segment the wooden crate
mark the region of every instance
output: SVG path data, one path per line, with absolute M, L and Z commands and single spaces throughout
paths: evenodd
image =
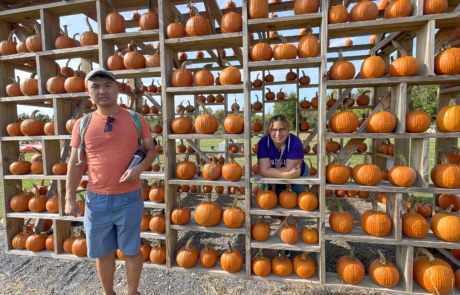
M 144 98 L 137 90 L 142 78 L 159 78 L 163 86 L 160 98 L 156 94 L 148 100 L 159 108 L 164 124 L 163 139 L 165 162 L 164 172 L 144 172 L 141 179 L 164 179 L 166 186 L 166 204 L 157 204 L 146 201 L 145 208 L 165 209 L 167 229 L 165 234 L 143 232 L 140 237 L 166 240 L 167 260 L 164 266 L 146 262 L 146 266 L 183 271 L 194 271 L 226 276 L 300 283 L 311 282 L 340 287 L 342 283 L 335 273 L 326 272 L 326 240 L 395 245 L 397 256 L 396 262 L 401 274 L 400 285 L 390 290 L 375 286 L 368 277 L 357 287 L 371 287 L 384 293 L 407 294 L 425 294 L 412 280 L 412 266 L 415 247 L 458 249 L 460 244 L 444 242 L 431 235 L 419 242 L 403 237 L 401 230 L 401 216 L 409 193 L 423 192 L 435 195 L 445 193 L 460 193 L 460 189 L 442 189 L 429 184 L 427 176 L 428 169 L 427 140 L 436 137 L 436 150 L 447 149 L 452 144 L 457 145 L 458 133 L 435 133 L 409 134 L 405 132 L 405 116 L 411 87 L 415 85 L 428 85 L 458 82 L 460 76 L 434 76 L 434 55 L 460 24 L 459 1 L 450 1 L 449 13 L 423 16 L 423 0 L 414 0 L 413 15 L 407 18 L 327 25 L 329 1 L 322 1 L 319 13 L 263 19 L 248 19 L 247 0 L 237 10 L 243 15 L 243 32 L 220 35 L 215 25 L 229 9 L 219 9 L 216 0 L 204 0 L 205 11 L 200 13 L 211 20 L 214 35 L 168 39 L 163 33 L 166 27 L 177 15 L 184 25 L 189 16 L 180 13 L 176 6 L 186 1 L 153 1 L 159 8 L 160 26 L 158 30 L 112 34 L 107 34 L 105 27 L 105 16 L 112 10 L 106 1 L 83 0 L 44 4 L 0 12 L 0 40 L 6 39 L 12 27 L 26 18 L 41 21 L 44 48 L 42 52 L 0 57 L 0 79 L 5 81 L 14 74 L 15 69 L 25 70 L 23 62 L 37 62 L 39 78 L 39 96 L 7 97 L 4 87 L 0 89 L 0 145 L 3 162 L 1 175 L 2 179 L 3 211 L 6 219 L 7 251 L 12 254 L 45 256 L 61 259 L 84 259 L 63 253 L 62 242 L 70 233 L 70 221 L 79 220 L 64 214 L 65 177 L 52 175 L 51 165 L 68 157 L 68 144 L 70 137 L 65 129 L 65 122 L 81 109 L 72 104 L 72 100 L 85 100 L 89 97 L 84 93 L 54 95 L 48 94 L 45 85 L 48 78 L 54 75 L 54 60 L 73 57 L 81 58 L 83 71 L 90 72 L 93 62 L 107 68 L 107 58 L 115 52 L 115 46 L 124 46 L 132 39 L 144 54 L 154 53 L 144 42 L 159 41 L 162 61 L 160 68 L 114 71 L 115 77 L 126 80 L 135 89 L 130 95 L 133 109 L 140 110 Z M 265 115 L 268 102 L 264 100 L 266 89 L 271 87 L 273 92 L 283 85 L 295 85 L 296 101 L 300 101 L 302 88 L 318 88 L 319 106 L 317 110 L 297 110 L 297 120 L 304 111 L 317 111 L 319 125 L 309 132 L 304 148 L 317 136 L 318 153 L 310 153 L 305 156 L 317 158 L 318 176 L 287 180 L 266 178 L 251 174 L 252 159 L 251 138 L 257 135 L 251 131 L 251 101 L 257 94 L 263 103 L 262 119 Z M 357 147 L 366 139 L 370 141 L 369 155 L 381 168 L 386 168 L 388 159 L 399 164 L 398 159 L 378 153 L 379 140 L 393 138 L 396 152 L 403 154 L 417 173 L 417 182 L 410 188 L 401 188 L 385 183 L 370 187 L 357 185 L 353 181 L 342 185 L 327 184 L 325 178 L 325 165 L 329 162 L 325 150 L 326 138 L 339 138 L 342 148 L 338 153 L 339 162 L 345 163 L 355 152 Z M 344 81 L 327 81 L 328 62 L 334 62 L 338 47 L 327 48 L 328 39 L 377 34 L 376 45 L 358 45 L 342 48 L 348 52 L 373 49 L 388 62 L 390 56 L 394 51 L 390 40 L 398 40 L 409 52 L 413 52 L 421 66 L 417 77 L 370 79 L 356 79 Z M 192 182 L 196 185 L 214 185 L 245 187 L 245 226 L 231 230 L 222 225 L 206 229 L 192 222 L 184 226 L 172 225 L 169 217 L 176 204 L 176 185 L 187 185 Z M 244 133 L 239 135 L 219 134 L 208 135 L 192 134 L 182 135 L 172 134 L 169 124 L 176 115 L 174 101 L 177 95 L 225 94 L 224 110 L 229 114 L 229 103 L 233 98 L 233 93 L 243 94 Z M 346 235 L 337 234 L 326 225 L 326 190 L 387 191 L 386 211 L 392 219 L 393 231 L 387 236 L 379 238 L 370 236 L 357 229 Z M 193 180 L 180 180 L 173 175 L 176 161 L 176 139 L 184 139 L 197 150 L 197 157 L 207 158 L 206 154 L 214 151 L 200 151 L 200 139 L 222 139 L 228 147 L 228 139 L 244 140 L 245 177 L 238 182 L 208 181 L 196 176 Z M 175 255 L 179 245 L 177 241 L 178 231 L 194 231 L 241 234 L 245 236 L 245 264 L 240 272 L 233 274 L 226 273 L 217 266 L 208 270 L 198 266 L 185 270 L 175 264 Z M 392 99 L 384 105 L 398 117 L 396 132 L 389 134 L 368 134 L 363 127 L 353 134 L 336 134 L 326 130 L 325 123 L 353 89 L 358 87 L 368 87 L 371 91 L 370 112 L 374 109 L 381 98 L 390 95 Z M 265 34 L 274 30 L 298 29 L 309 24 L 319 30 L 320 54 L 315 58 L 260 62 L 251 62 L 248 57 L 249 47 L 255 43 L 248 36 L 258 28 Z M 232 48 L 236 54 L 228 60 L 242 70 L 242 84 L 227 86 L 191 87 L 171 87 L 170 77 L 174 68 L 180 65 L 176 55 L 178 51 L 206 50 L 211 58 L 193 61 L 200 63 L 217 63 L 211 71 L 220 71 L 225 67 L 220 60 L 222 48 Z M 309 280 L 300 279 L 294 275 L 284 278 L 271 275 L 265 278 L 254 276 L 251 272 L 251 251 L 255 248 L 280 249 L 316 252 L 318 272 Z M 256 242 L 251 239 L 251 222 L 254 216 L 263 215 L 296 216 L 315 220 L 319 233 L 319 244 L 307 245 L 300 242 L 294 245 L 285 245 L 275 236 L 264 242 Z M 251 204 L 251 185 L 260 183 L 295 183 L 314 186 L 320 200 L 318 210 L 311 212 L 277 207 L 271 210 L 262 210 Z M 9 202 L 23 179 L 49 179 L 59 191 L 60 213 L 17 213 L 10 211 Z M 13 137 L 6 135 L 6 125 L 16 120 L 17 105 L 50 106 L 43 102 L 52 100 L 56 123 L 55 136 Z M 98 22 L 99 46 L 57 50 L 53 46 L 60 26 L 59 16 L 75 14 L 86 13 Z M 54 219 L 55 251 L 34 253 L 12 249 L 11 239 L 19 232 L 25 218 Z M 44 158 L 44 175 L 13 176 L 7 168 L 19 152 L 19 141 L 34 139 L 42 143 Z M 252 88 L 251 83 L 257 73 L 265 75 L 267 70 L 293 69 L 300 78 L 300 71 L 306 68 L 317 68 L 318 82 L 307 86 L 298 86 L 298 81 L 265 83 L 259 88 Z M 460 87 L 448 88 L 440 86 L 438 109 L 448 104 L 449 98 L 460 94 Z M 145 0 L 128 1 L 112 0 L 120 12 L 144 8 Z M 270 12 L 293 11 L 294 1 L 270 4 Z M 333 107 L 326 109 L 327 89 L 338 89 L 339 96 Z M 301 36 L 289 36 L 287 42 L 297 42 Z M 348 60 L 363 60 L 367 55 L 356 55 Z M 130 29 L 139 26 L 133 21 L 126 21 Z M 423 46 L 411 47 L 414 39 Z M 269 39 L 270 45 L 277 42 Z M 300 135 L 297 126 L 295 132 Z

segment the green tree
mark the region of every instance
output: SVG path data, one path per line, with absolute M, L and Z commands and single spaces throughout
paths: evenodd
M 414 104 L 415 109 L 419 110 L 423 110 L 427 112 L 430 116 L 433 122 L 435 121 L 437 113 L 437 86 L 433 85 L 429 85 L 427 86 L 414 86 L 411 90 L 411 97 Z
M 225 116 L 225 111 L 223 109 L 219 109 L 214 112 L 214 116 L 215 116 L 219 124 L 218 131 L 219 132 L 223 133 L 224 132 L 223 123 L 225 119 L 226 115 Z
M 298 103 L 298 101 L 289 101 L 287 102 L 281 102 L 275 103 L 273 110 L 275 115 L 280 114 L 284 115 L 288 120 L 292 126 L 296 126 L 297 122 L 296 121 L 296 107 Z M 295 99 L 297 95 L 293 92 L 292 92 L 288 94 L 287 93 L 285 99 Z

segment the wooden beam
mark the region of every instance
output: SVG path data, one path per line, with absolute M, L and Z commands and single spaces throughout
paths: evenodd
M 189 144 L 189 145 L 193 147 L 193 148 L 200 157 L 207 162 L 211 162 L 211 161 L 204 152 L 202 152 L 200 148 L 198 146 L 194 141 L 190 139 L 186 139 L 186 140 Z

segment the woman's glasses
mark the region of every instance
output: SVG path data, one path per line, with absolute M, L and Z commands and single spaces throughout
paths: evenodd
M 110 124 L 113 123 L 115 120 L 116 119 L 110 116 L 108 116 L 107 119 L 106 123 L 104 127 L 104 132 L 111 132 L 113 130 L 113 126 Z
M 275 134 L 278 132 L 281 134 L 283 134 L 287 132 L 287 128 L 281 128 L 277 129 L 272 129 L 271 128 L 270 133 Z

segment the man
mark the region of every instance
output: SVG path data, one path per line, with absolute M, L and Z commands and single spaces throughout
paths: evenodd
M 79 162 L 80 158 L 85 158 L 88 166 L 88 180 L 86 206 L 84 218 L 84 225 L 86 233 L 89 257 L 96 258 L 96 265 L 101 285 L 105 295 L 114 295 L 113 285 L 115 268 L 115 254 L 117 247 L 126 255 L 126 268 L 128 283 L 128 295 L 138 294 L 138 287 L 143 265 L 142 255 L 140 251 L 140 225 L 143 212 L 143 202 L 141 194 L 140 174 L 152 163 L 156 156 L 156 151 L 151 137 L 149 125 L 142 116 L 138 116 L 137 125 L 131 114 L 117 104 L 118 90 L 118 84 L 113 73 L 101 68 L 88 73 L 85 79 L 86 90 L 92 100 L 98 106 L 97 110 L 93 112 L 83 133 L 83 142 L 80 133 L 81 127 L 79 119 L 72 130 L 71 153 L 68 165 L 65 212 L 76 217 L 81 215 L 76 199 L 76 190 L 82 177 L 82 166 Z M 139 147 L 138 139 L 140 126 L 142 126 L 141 137 L 143 141 L 142 146 L 146 155 L 144 160 L 130 169 L 127 168 Z

